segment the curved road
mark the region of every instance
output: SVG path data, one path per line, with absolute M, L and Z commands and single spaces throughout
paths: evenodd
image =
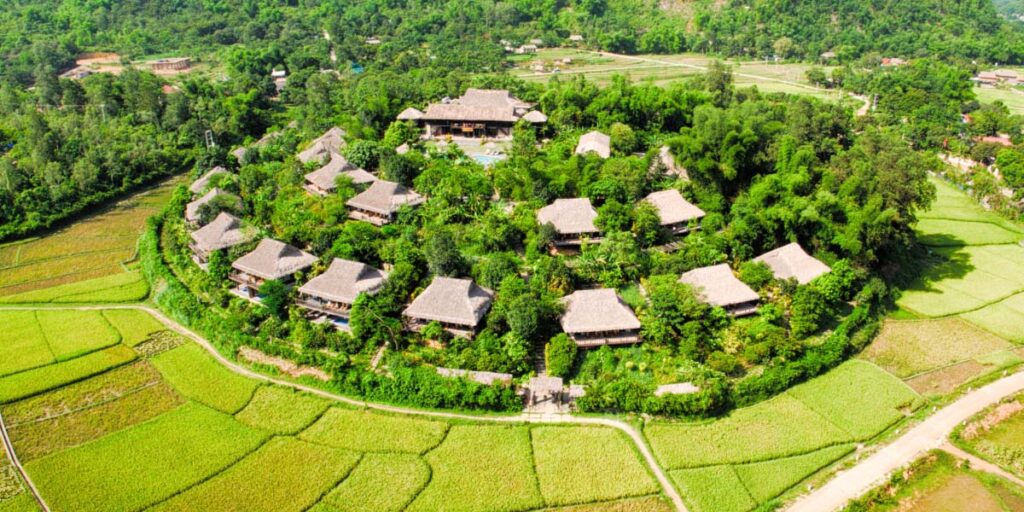
M 361 401 L 319 389 L 265 375 L 241 366 L 225 357 L 205 338 L 167 317 L 157 309 L 142 305 L 97 305 L 93 306 L 41 307 L 0 307 L 5 310 L 65 309 L 76 310 L 131 309 L 146 311 L 170 329 L 194 341 L 206 350 L 224 366 L 236 374 L 295 389 L 354 406 L 409 415 L 427 416 L 436 418 L 468 420 L 482 422 L 521 423 L 565 423 L 606 426 L 620 430 L 629 436 L 660 484 L 665 495 L 669 497 L 678 512 L 688 512 L 679 494 L 663 470 L 658 464 L 642 436 L 630 425 L 621 421 L 604 418 L 575 417 L 567 415 L 522 414 L 514 416 L 482 416 L 415 409 Z M 12 461 L 44 509 L 48 512 L 44 500 L 36 491 L 28 475 L 17 460 L 5 430 L 0 422 L 0 435 L 10 451 Z

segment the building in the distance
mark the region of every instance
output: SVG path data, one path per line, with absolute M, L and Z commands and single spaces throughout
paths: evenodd
M 611 137 L 598 131 L 592 131 L 581 136 L 574 152 L 578 155 L 585 155 L 591 153 L 595 154 L 604 159 L 611 157 Z
M 732 316 L 743 316 L 755 313 L 760 299 L 759 294 L 737 278 L 727 263 L 722 264 L 694 269 L 685 273 L 680 277 L 679 281 L 691 286 L 702 301 L 711 305 L 721 307 Z
M 214 187 L 201 197 L 187 204 L 185 208 L 185 218 L 186 222 L 191 229 L 198 228 L 202 223 L 202 212 L 203 208 L 218 200 L 219 198 L 237 208 L 241 206 L 241 200 L 236 196 L 218 188 Z
M 189 190 L 194 196 L 200 196 L 206 193 L 210 187 L 213 178 L 219 175 L 226 175 L 230 174 L 226 169 L 220 166 L 216 166 L 204 174 L 190 185 Z
M 407 329 L 418 332 L 431 322 L 437 322 L 447 331 L 457 336 L 469 338 L 474 336 L 482 320 L 490 308 L 494 295 L 493 291 L 479 286 L 471 280 L 437 276 L 413 301 L 403 313 Z
M 256 299 L 259 288 L 267 281 L 276 280 L 286 285 L 290 285 L 294 283 L 295 274 L 312 266 L 317 257 L 292 246 L 276 240 L 264 238 L 255 249 L 234 261 L 228 278 L 239 285 L 232 290 L 235 294 L 251 300 Z
M 175 72 L 186 71 L 191 68 L 191 59 L 188 57 L 179 57 L 177 58 L 168 58 L 151 61 L 149 64 L 151 68 L 154 72 Z
M 326 196 L 334 192 L 337 188 L 337 181 L 339 177 L 344 176 L 349 178 L 357 188 L 363 189 L 376 181 L 376 177 L 364 170 L 350 163 L 343 156 L 335 156 L 332 160 L 319 169 L 304 176 L 306 183 L 303 187 L 311 194 L 322 196 Z
M 640 334 L 641 324 L 631 308 L 625 303 L 614 289 L 592 289 L 588 290 L 578 290 L 563 299 L 566 309 L 560 321 L 563 330 L 578 346 L 586 348 L 607 345 L 633 344 L 641 341 Z
M 422 112 L 413 108 L 408 108 L 398 115 L 398 119 L 415 122 L 424 128 L 425 138 L 432 139 L 452 137 L 475 138 L 487 138 L 499 140 L 511 140 L 513 126 L 521 119 L 538 124 L 546 122 L 546 116 L 530 115 L 533 105 L 515 98 L 508 90 L 468 89 L 464 95 L 455 99 L 445 99 L 438 103 L 432 103 Z
M 553 203 L 538 210 L 537 215 L 538 224 L 551 224 L 555 231 L 556 235 L 552 243 L 556 247 L 580 246 L 585 238 L 590 242 L 599 243 L 601 232 L 594 223 L 598 215 L 588 198 L 574 198 L 570 199 L 557 199 Z
M 367 222 L 379 226 L 392 222 L 402 206 L 414 207 L 425 201 L 423 197 L 414 191 L 398 183 L 376 179 L 369 188 L 350 199 L 346 204 L 348 208 L 350 218 Z
M 221 212 L 215 219 L 199 229 L 191 233 L 190 247 L 193 253 L 193 260 L 201 267 L 205 269 L 212 253 L 218 250 L 224 250 L 248 242 L 254 238 L 255 232 L 244 227 L 240 219 L 226 212 Z
M 332 127 L 319 137 L 311 142 L 308 147 L 298 154 L 297 158 L 301 163 L 306 164 L 310 162 L 315 162 L 320 165 L 325 163 L 334 157 L 341 156 L 341 150 L 345 147 L 346 143 L 344 139 L 346 132 L 342 129 L 338 127 Z
M 387 278 L 387 273 L 364 263 L 335 258 L 326 271 L 310 280 L 299 288 L 296 305 L 316 315 L 324 315 L 332 319 L 347 321 L 351 308 L 360 294 L 374 294 L 380 290 Z
M 807 254 L 799 244 L 791 243 L 766 253 L 754 259 L 754 261 L 766 264 L 772 271 L 777 280 L 795 279 L 800 284 L 806 284 L 831 270 L 826 264 Z

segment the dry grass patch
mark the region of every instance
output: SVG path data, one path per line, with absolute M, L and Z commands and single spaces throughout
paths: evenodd
M 422 454 L 438 445 L 443 440 L 449 424 L 442 422 L 387 415 L 363 410 L 349 410 L 335 407 L 330 409 L 315 423 L 299 436 L 303 439 L 320 444 L 364 452 L 392 452 Z
M 916 376 L 906 381 L 912 389 L 925 396 L 941 396 L 949 394 L 962 385 L 990 371 L 991 367 L 972 360 Z
M 453 426 L 444 442 L 425 457 L 433 470 L 432 480 L 407 509 L 412 512 L 427 511 L 461 511 L 472 512 L 484 510 L 496 512 L 521 510 L 542 507 L 544 503 L 539 491 L 531 454 L 529 431 L 526 427 L 500 426 Z
M 887 320 L 880 334 L 864 352 L 862 356 L 899 377 L 905 378 L 990 353 L 1008 349 L 1012 347 L 1008 342 L 959 318 L 945 318 L 941 319 L 900 321 Z
M 323 414 L 326 409 L 331 405 L 328 401 L 308 394 L 277 386 L 263 386 L 257 390 L 252 399 L 246 407 L 236 415 L 236 419 L 247 425 L 278 434 L 295 434 L 307 427 Z
M 366 454 L 347 478 L 312 510 L 319 512 L 347 511 L 374 512 L 401 512 L 415 497 L 430 479 L 431 471 L 425 462 L 415 455 L 395 454 Z
M 118 303 L 135 302 L 143 300 L 148 296 L 149 289 L 148 284 L 139 271 L 131 271 L 57 286 L 30 291 L 12 295 L 0 296 L 0 303 Z

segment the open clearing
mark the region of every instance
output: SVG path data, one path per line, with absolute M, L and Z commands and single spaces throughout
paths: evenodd
M 1007 106 L 1011 113 L 1020 115 L 1024 115 L 1024 91 L 989 87 L 975 87 L 974 91 L 979 101 L 985 103 L 992 103 L 1000 101 Z
M 134 259 L 137 240 L 145 225 L 145 220 L 164 206 L 180 179 L 175 178 L 126 198 L 99 212 L 76 221 L 43 237 L 0 245 L 0 295 L 11 295 L 111 275 L 125 273 L 124 263 Z M 58 297 L 68 297 L 71 302 L 104 301 L 101 294 L 80 294 L 102 289 L 93 282 L 88 289 L 55 290 L 46 295 L 34 297 L 28 296 L 28 301 L 46 302 Z M 126 292 L 122 287 L 125 281 L 108 288 L 123 296 Z M 128 280 L 140 281 L 136 276 Z
M 673 470 L 670 474 L 694 511 L 745 511 L 770 500 L 852 451 L 854 442 L 868 440 L 897 422 L 921 403 L 920 397 L 901 381 L 870 363 L 854 360 L 846 363 L 819 378 L 798 386 L 770 400 L 741 409 L 722 419 L 696 424 L 654 421 L 645 428 L 645 434 L 663 466 Z M 734 481 L 737 485 L 725 485 L 729 481 Z

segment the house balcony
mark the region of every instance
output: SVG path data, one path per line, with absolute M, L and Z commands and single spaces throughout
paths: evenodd
M 443 322 L 439 322 L 442 328 L 454 336 L 468 339 L 472 339 L 476 335 L 476 330 L 475 326 L 462 325 Z M 403 322 L 406 330 L 418 333 L 433 321 L 429 320 L 405 317 Z
M 391 216 L 386 216 L 362 210 L 354 209 L 349 209 L 349 218 L 355 220 L 368 222 L 378 227 L 390 223 L 392 219 Z
M 297 306 L 317 314 L 321 314 L 337 318 L 348 319 L 351 311 L 351 305 L 338 302 L 328 301 L 310 296 L 296 298 L 296 303 Z
M 639 330 L 632 330 L 630 331 L 619 331 L 603 332 L 581 333 L 568 333 L 571 339 L 581 348 L 586 348 L 597 347 L 605 345 L 623 345 L 640 343 L 641 341 Z
M 334 191 L 330 190 L 324 189 L 314 184 L 310 183 L 306 183 L 303 187 L 310 195 L 318 197 L 326 197 Z

